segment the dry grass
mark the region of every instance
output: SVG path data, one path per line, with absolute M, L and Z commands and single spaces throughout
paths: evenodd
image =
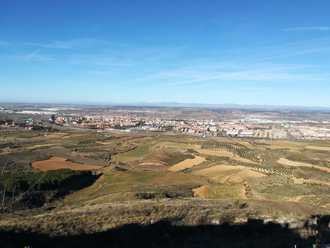
M 318 146 L 306 146 L 305 148 L 307 149 L 319 151 L 330 151 L 330 147 Z
M 320 181 L 322 180 L 310 179 L 306 179 L 293 177 L 294 183 L 297 184 L 311 184 L 318 185 L 329 186 L 330 188 L 330 182 Z
M 330 168 L 328 168 L 311 164 L 302 162 L 298 162 L 286 159 L 287 158 L 280 158 L 277 162 L 282 165 L 296 167 L 304 167 L 311 168 L 323 171 L 329 173 L 330 173 Z
M 232 184 L 225 183 L 221 184 L 214 184 L 204 187 L 197 188 L 197 191 L 194 192 L 196 197 L 198 197 L 204 199 L 246 199 L 245 194 L 245 189 L 243 184 Z
M 196 151 L 200 153 L 202 155 L 210 156 L 227 157 L 233 160 L 235 160 L 239 162 L 254 164 L 258 164 L 257 163 L 251 160 L 244 158 L 241 157 L 229 151 L 222 149 L 197 149 Z
M 169 168 L 169 172 L 170 171 L 176 172 L 191 168 L 199 164 L 200 164 L 206 160 L 204 157 L 196 156 L 195 158 L 191 159 L 187 159 L 174 165 Z
M 194 174 L 202 176 L 205 176 L 211 179 L 216 182 L 227 183 L 241 183 L 248 179 L 264 177 L 265 175 L 261 173 L 252 170 L 246 167 L 242 166 L 221 165 L 217 165 L 209 168 L 204 169 L 197 171 L 194 172 Z
M 265 141 L 265 144 L 268 144 L 270 149 L 286 149 L 293 152 L 300 151 L 305 148 L 303 143 L 290 141 L 284 140 L 274 140 L 272 141 Z

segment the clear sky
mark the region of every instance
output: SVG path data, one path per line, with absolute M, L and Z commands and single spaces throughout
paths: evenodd
M 27 0 L 0 0 L 0 101 L 43 102 L 132 103 L 172 102 L 189 103 L 290 105 L 321 106 L 330 106 L 330 0 L 163 0 Z

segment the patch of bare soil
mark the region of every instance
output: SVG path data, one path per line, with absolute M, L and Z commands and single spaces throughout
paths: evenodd
M 43 171 L 43 172 L 48 171 L 54 170 L 67 169 L 79 171 L 90 171 L 100 169 L 100 166 L 90 165 L 88 165 L 76 163 L 71 162 L 64 158 L 58 157 L 51 157 L 50 159 L 41 161 L 36 161 L 32 163 L 32 167 L 34 170 Z
M 202 185 L 204 186 L 201 186 L 197 188 L 193 189 L 193 195 L 194 197 L 203 198 L 207 198 L 209 194 L 209 187 L 206 185 Z

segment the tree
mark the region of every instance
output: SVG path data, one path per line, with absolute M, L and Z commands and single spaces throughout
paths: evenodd
M 107 166 L 110 166 L 112 162 L 112 154 L 111 153 L 107 153 L 105 156 L 104 161 L 105 161 Z

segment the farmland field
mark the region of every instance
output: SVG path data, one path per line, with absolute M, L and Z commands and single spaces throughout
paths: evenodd
M 0 142 L 0 159 L 3 164 L 10 162 L 19 171 L 23 170 L 33 173 L 68 170 L 75 171 L 98 171 L 96 181 L 70 191 L 59 198 L 47 201 L 47 204 L 33 211 L 27 207 L 24 211 L 31 211 L 26 217 L 20 217 L 20 211 L 8 214 L 7 210 L 1 214 L 0 227 L 21 229 L 57 235 L 98 232 L 132 223 L 152 223 L 166 219 L 177 219 L 186 224 L 210 223 L 235 222 L 239 219 L 260 218 L 295 220 L 307 219 L 316 214 L 330 214 L 330 189 L 329 152 L 326 144 L 311 141 L 305 142 L 218 138 L 204 138 L 170 135 L 146 134 L 129 134 L 89 131 L 80 132 L 71 130 L 51 133 L 33 131 L 9 132 L 1 131 Z M 35 178 L 43 174 L 35 174 Z M 65 178 L 58 174 L 57 178 Z

